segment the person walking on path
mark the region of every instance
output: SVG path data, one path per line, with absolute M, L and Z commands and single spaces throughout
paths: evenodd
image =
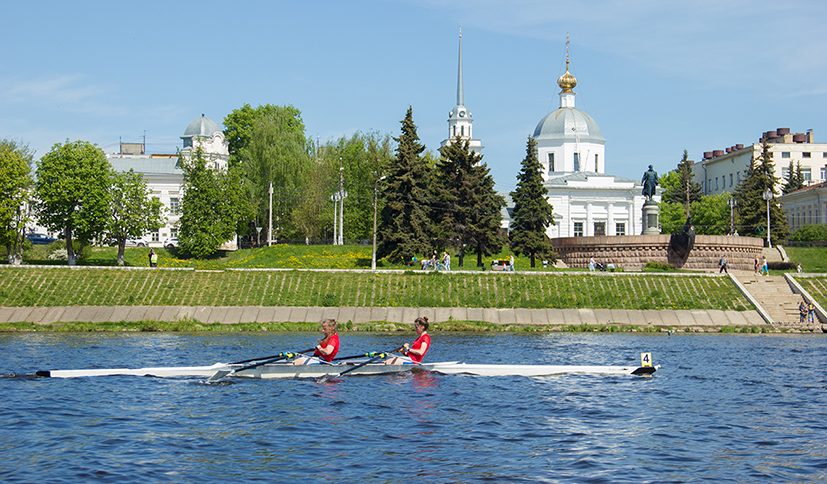
M 509 270 L 511 271 L 515 271 L 515 259 L 513 254 L 510 255 L 509 264 Z
M 806 318 L 808 314 L 808 309 L 807 305 L 803 299 L 802 299 L 798 307 L 800 315 L 800 323 L 804 323 Z
M 591 272 L 595 271 L 595 259 L 592 257 L 591 256 L 589 263 L 589 271 L 591 271 Z
M 759 273 L 759 260 L 757 255 L 756 254 L 754 261 L 754 274 L 757 276 Z
M 798 263 L 797 266 L 797 272 L 800 273 L 802 272 L 802 267 L 801 263 Z
M 723 272 L 724 273 L 728 273 L 727 268 L 727 259 L 725 254 L 724 254 L 719 261 L 719 264 L 720 268 L 719 273 Z
M 449 255 L 446 250 L 443 255 L 443 262 L 445 271 L 450 271 L 450 255 Z
M 765 256 L 763 257 L 762 258 L 762 275 L 769 276 L 768 263 L 768 262 Z
M 815 321 L 815 305 L 813 301 L 809 301 L 807 308 L 808 312 L 807 317 L 807 322 L 810 323 L 814 323 Z

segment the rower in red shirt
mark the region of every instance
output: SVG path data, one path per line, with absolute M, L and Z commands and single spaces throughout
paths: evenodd
M 335 319 L 326 319 L 321 323 L 324 336 L 319 342 L 315 349 L 314 355 L 323 359 L 328 362 L 331 362 L 338 352 L 339 346 L 339 338 L 337 332 L 337 324 Z
M 427 331 L 429 325 L 427 317 L 420 317 L 415 320 L 415 329 L 418 335 L 418 337 L 411 346 L 406 344 L 403 353 L 407 356 L 415 363 L 420 363 L 429 349 L 431 341 Z

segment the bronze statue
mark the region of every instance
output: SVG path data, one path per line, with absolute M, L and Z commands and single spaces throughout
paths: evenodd
M 649 165 L 649 170 L 644 173 L 642 180 L 643 188 L 642 195 L 648 198 L 646 199 L 650 201 L 655 194 L 659 179 L 657 173 L 653 169 L 653 165 Z
M 685 261 L 694 246 L 695 236 L 695 229 L 690 216 L 683 227 L 680 232 L 673 233 L 670 238 L 670 247 L 675 254 L 682 260 Z

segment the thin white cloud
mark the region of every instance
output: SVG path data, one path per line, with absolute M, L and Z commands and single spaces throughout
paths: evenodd
M 566 32 L 571 33 L 573 61 L 580 47 L 628 59 L 632 63 L 671 76 L 692 79 L 705 85 L 739 86 L 745 83 L 768 87 L 780 87 L 792 81 L 806 92 L 819 92 L 824 88 L 827 75 L 827 37 L 823 34 L 827 11 L 827 3 L 819 0 L 804 0 L 781 2 L 765 0 L 696 0 L 691 2 L 652 0 L 619 1 L 615 0 L 514 0 L 507 2 L 480 0 L 469 3 L 447 3 L 437 0 L 410 0 L 431 9 L 450 12 L 469 25 L 495 32 L 538 39 L 537 52 L 539 58 L 562 58 Z

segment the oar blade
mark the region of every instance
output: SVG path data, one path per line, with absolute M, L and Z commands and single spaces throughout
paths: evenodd
M 222 370 L 220 370 L 216 371 L 216 373 L 209 377 L 206 381 L 206 383 L 213 383 L 223 378 L 229 374 L 232 373 L 232 370 L 226 369 Z

